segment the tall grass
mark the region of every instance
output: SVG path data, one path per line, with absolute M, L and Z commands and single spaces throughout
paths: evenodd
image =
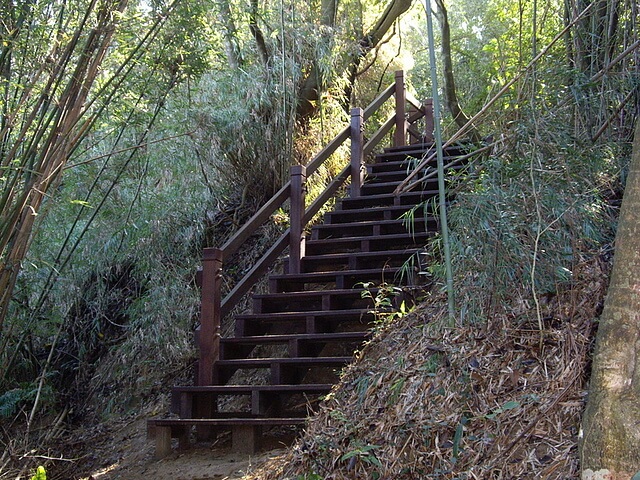
M 451 212 L 452 241 L 457 299 L 461 319 L 465 321 L 481 321 L 497 312 L 520 312 L 523 306 L 537 304 L 568 288 L 579 279 L 581 262 L 586 257 L 610 249 L 615 227 L 615 209 L 623 171 L 624 144 L 595 145 L 572 136 L 572 125 L 563 122 L 561 117 L 532 118 L 531 122 L 521 124 L 507 143 L 477 166 L 476 174 L 458 194 Z

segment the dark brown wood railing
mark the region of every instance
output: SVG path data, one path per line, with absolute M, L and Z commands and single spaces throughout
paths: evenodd
M 246 223 L 221 248 L 208 248 L 204 250 L 201 278 L 201 323 L 197 337 L 200 354 L 197 381 L 198 386 L 212 384 L 213 363 L 219 359 L 220 333 L 221 321 L 289 246 L 289 273 L 300 273 L 300 259 L 304 256 L 304 229 L 307 224 L 351 177 L 350 196 L 358 196 L 364 179 L 364 160 L 395 126 L 393 146 L 403 146 L 409 143 L 430 142 L 433 129 L 433 118 L 430 100 L 423 104 L 415 100 L 406 90 L 403 71 L 398 71 L 395 77 L 395 82 L 379 95 L 366 109 L 354 108 L 351 113 L 351 123 L 305 166 L 297 165 L 291 167 L 291 179 Z M 277 209 L 282 207 L 288 199 L 290 203 L 290 228 L 282 234 L 262 257 L 223 299 L 221 288 L 225 262 L 232 257 L 260 226 L 266 222 Z M 347 139 L 351 139 L 351 162 L 332 181 L 320 195 L 305 209 L 305 182 Z M 371 137 L 368 141 L 364 142 L 364 123 L 393 96 L 395 97 L 395 112 Z M 425 117 L 425 129 L 421 131 L 416 130 L 414 123 Z

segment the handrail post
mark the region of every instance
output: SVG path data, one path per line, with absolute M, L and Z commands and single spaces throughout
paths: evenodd
M 306 167 L 302 165 L 295 165 L 291 167 L 291 183 L 290 206 L 290 241 L 289 264 L 289 273 L 300 273 L 300 266 L 301 260 L 304 256 L 305 244 L 303 219 L 305 210 L 306 180 Z
M 425 127 L 423 143 L 433 143 L 434 139 L 434 124 L 433 101 L 433 97 L 425 100 L 423 105 L 424 111 L 425 123 Z
M 198 368 L 198 386 L 211 385 L 213 380 L 213 365 L 219 358 L 220 348 L 221 294 L 223 255 L 223 250 L 216 248 L 208 248 L 204 250 L 202 276 L 200 328 L 198 340 L 200 354 Z
M 363 181 L 364 151 L 364 113 L 362 108 L 353 108 L 351 111 L 351 125 L 350 129 L 351 141 L 351 181 L 350 196 L 353 197 L 359 196 Z
M 407 127 L 406 122 L 406 100 L 405 89 L 404 72 L 401 70 L 395 72 L 395 94 L 396 106 L 395 123 L 396 127 L 394 137 L 394 146 L 404 146 L 406 142 Z

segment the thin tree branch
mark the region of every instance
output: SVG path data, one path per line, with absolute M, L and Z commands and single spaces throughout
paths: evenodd
M 586 15 L 593 5 L 593 3 L 587 6 L 577 17 L 559 33 L 555 36 L 547 46 L 541 50 L 537 56 L 522 70 L 511 80 L 505 84 L 495 96 L 490 99 L 480 111 L 476 114 L 462 127 L 454 134 L 450 138 L 442 147 L 447 148 L 464 135 L 488 110 L 499 99 L 537 63 L 540 59 L 544 57 L 551 48 L 565 35 L 566 31 L 573 27 L 582 17 Z M 394 194 L 398 194 L 405 190 L 406 187 L 431 160 L 435 157 L 435 153 L 422 160 L 412 173 L 395 189 Z

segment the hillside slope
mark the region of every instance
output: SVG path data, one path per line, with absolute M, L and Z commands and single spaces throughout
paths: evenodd
M 550 299 L 543 307 L 543 332 L 539 330 L 535 310 L 523 302 L 521 309 L 496 316 L 486 325 L 447 328 L 443 323 L 447 308 L 425 305 L 412 313 L 390 323 L 360 352 L 358 361 L 346 369 L 340 382 L 326 400 L 321 413 L 310 420 L 304 435 L 293 449 L 246 476 L 245 480 L 390 478 L 399 479 L 434 478 L 504 479 L 523 478 L 576 478 L 578 470 L 577 444 L 580 418 L 584 405 L 594 324 L 606 291 L 608 264 L 599 255 L 580 265 L 579 280 L 569 289 Z

